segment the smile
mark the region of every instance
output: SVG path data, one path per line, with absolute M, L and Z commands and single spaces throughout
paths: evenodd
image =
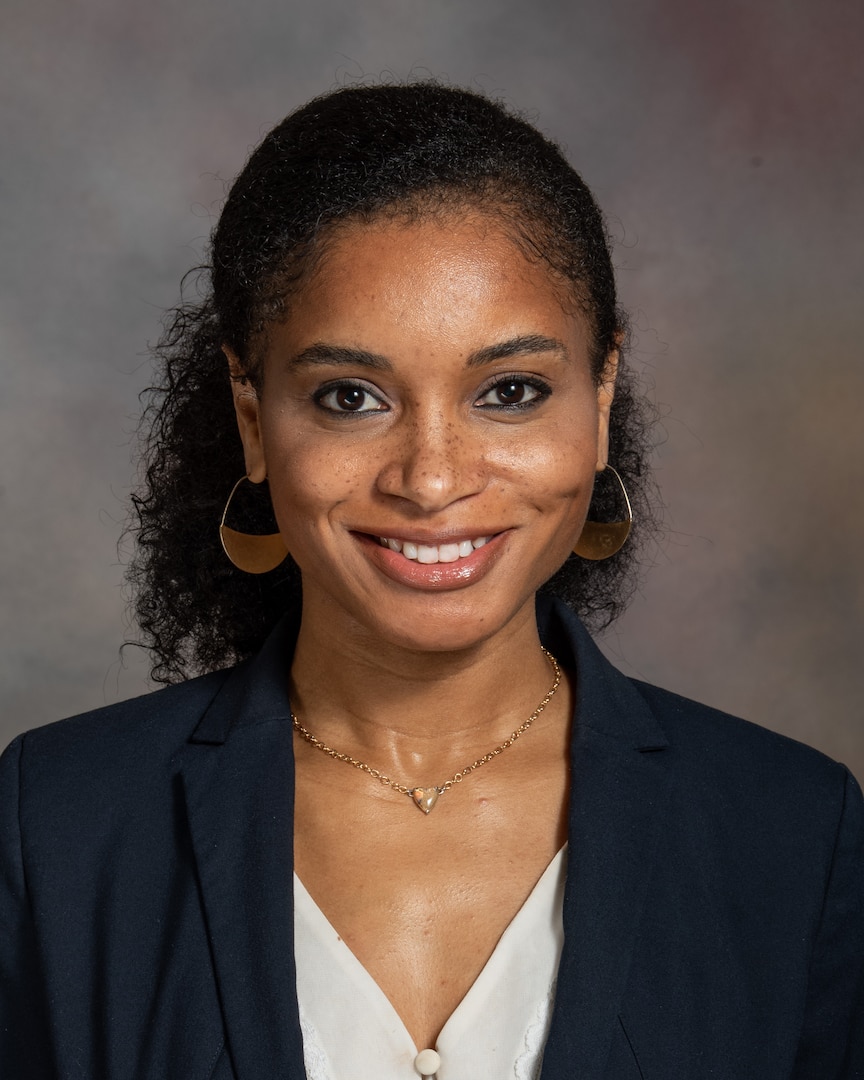
M 477 538 L 436 545 L 428 545 L 384 537 L 377 537 L 380 545 L 402 554 L 405 558 L 422 564 L 453 563 L 472 555 L 474 551 L 486 545 L 492 537 L 482 536 Z

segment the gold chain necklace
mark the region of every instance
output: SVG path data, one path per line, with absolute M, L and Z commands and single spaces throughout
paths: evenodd
M 292 725 L 299 735 L 312 746 L 332 758 L 346 763 L 366 773 L 392 789 L 411 798 L 417 807 L 427 815 L 431 812 L 440 795 L 462 781 L 465 776 L 492 760 L 512 745 L 521 735 L 525 733 L 544 710 L 560 686 L 561 672 L 557 661 L 551 653 L 541 646 L 554 671 L 554 682 L 535 710 L 506 740 L 491 751 L 463 768 L 442 784 L 430 787 L 409 787 L 398 782 L 350 755 L 339 752 L 317 738 L 303 726 L 297 715 L 292 712 Z

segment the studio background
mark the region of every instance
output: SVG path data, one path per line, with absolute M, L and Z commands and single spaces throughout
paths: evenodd
M 0 202 L 0 344 L 1 744 L 24 729 L 147 690 L 146 665 L 138 649 L 118 650 L 130 635 L 117 544 L 134 475 L 131 460 L 138 392 L 149 382 L 147 343 L 159 337 L 161 311 L 177 300 L 179 279 L 200 258 L 229 181 L 266 130 L 310 96 L 365 76 L 431 74 L 501 96 L 561 142 L 609 216 L 623 301 L 634 317 L 633 363 L 642 371 L 663 416 L 656 459 L 669 532 L 628 615 L 604 639 L 604 648 L 625 671 L 810 742 L 864 775 L 864 618 L 864 444 L 862 359 L 864 8 L 857 0 L 507 2 L 503 0 L 268 0 L 133 4 L 100 0 L 5 0 L 0 35 Z

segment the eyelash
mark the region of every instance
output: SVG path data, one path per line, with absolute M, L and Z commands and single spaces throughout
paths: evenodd
M 325 399 L 344 390 L 354 390 L 366 395 L 380 405 L 384 404 L 378 396 L 366 385 L 361 382 L 350 380 L 342 380 L 337 382 L 329 383 L 317 390 L 313 396 L 314 403 L 324 411 L 334 416 L 342 418 L 381 412 L 387 410 L 376 407 L 369 409 L 341 409 L 325 404 Z
M 474 403 L 476 407 L 494 411 L 511 413 L 523 411 L 536 407 L 547 399 L 552 389 L 547 383 L 536 377 L 528 377 L 514 373 L 497 376 L 478 393 Z M 385 404 L 369 386 L 361 382 L 352 380 L 342 380 L 321 386 L 313 395 L 313 400 L 318 407 L 332 415 L 341 418 L 361 416 L 387 411 L 387 407 L 379 407 Z M 358 391 L 379 404 L 375 407 L 359 409 L 341 409 L 325 403 L 327 398 L 345 390 Z M 482 404 L 483 399 L 500 388 L 514 385 L 525 387 L 534 392 L 534 396 L 525 401 L 506 403 L 502 402 Z
M 480 407 L 498 411 L 514 412 L 523 411 L 536 407 L 548 398 L 551 392 L 551 387 L 544 381 L 536 377 L 529 377 L 515 373 L 498 376 L 480 391 L 474 405 L 479 405 L 483 398 L 500 388 L 515 385 L 526 387 L 534 391 L 534 396 L 526 401 L 510 403 L 491 403 Z

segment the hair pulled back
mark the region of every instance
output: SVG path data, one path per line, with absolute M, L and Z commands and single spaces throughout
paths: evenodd
M 606 358 L 622 339 L 627 323 L 618 306 L 606 227 L 592 194 L 555 145 L 525 121 L 482 95 L 429 82 L 347 87 L 311 101 L 275 127 L 252 154 L 232 188 L 212 236 L 209 265 L 199 269 L 200 298 L 173 309 L 155 353 L 159 373 L 142 418 L 142 486 L 134 498 L 131 531 L 138 543 L 127 574 L 134 591 L 134 610 L 153 659 L 153 679 L 167 683 L 240 660 L 256 651 L 277 619 L 300 595 L 299 572 L 290 557 L 277 570 L 251 577 L 232 566 L 222 551 L 217 528 L 227 495 L 245 469 L 223 344 L 233 350 L 253 385 L 261 385 L 261 347 L 268 323 L 288 315 L 293 297 L 339 225 L 393 213 L 417 218 L 465 207 L 498 216 L 522 249 L 567 283 L 575 304 L 592 326 L 592 373 L 599 379 Z M 544 588 L 565 600 L 596 630 L 609 624 L 623 609 L 636 583 L 638 542 L 655 527 L 647 494 L 648 410 L 621 361 L 610 421 L 610 460 L 626 484 L 634 510 L 634 533 L 619 555 L 598 563 L 571 557 Z M 590 515 L 615 518 L 614 492 L 599 484 Z M 245 506 L 248 531 L 269 531 L 270 507 Z

